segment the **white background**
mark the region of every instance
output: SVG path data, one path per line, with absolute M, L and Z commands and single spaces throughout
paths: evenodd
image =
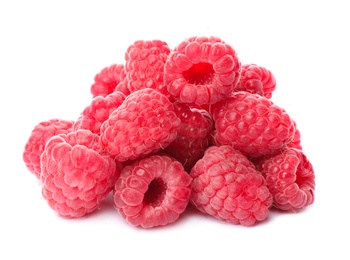
M 0 132 L 0 207 L 0 259 L 230 259 L 317 259 L 323 255 L 326 259 L 350 259 L 349 246 L 349 147 L 349 67 L 349 10 L 347 1 L 188 1 L 0 1 L 0 8 Z M 188 36 L 218 36 L 234 47 L 243 63 L 255 63 L 270 69 L 277 79 L 277 88 L 272 99 L 275 103 L 284 108 L 297 123 L 301 133 L 303 149 L 314 167 L 316 178 L 315 203 L 304 211 L 296 214 L 271 212 L 267 221 L 253 227 L 248 227 L 226 224 L 192 211 L 186 212 L 174 225 L 148 230 L 131 227 L 119 216 L 110 199 L 103 203 L 96 213 L 82 219 L 68 220 L 59 217 L 47 206 L 35 177 L 26 168 L 22 160 L 23 148 L 34 126 L 40 122 L 54 118 L 74 120 L 91 100 L 90 88 L 95 74 L 112 63 L 123 63 L 126 48 L 136 40 L 162 39 L 173 48 Z

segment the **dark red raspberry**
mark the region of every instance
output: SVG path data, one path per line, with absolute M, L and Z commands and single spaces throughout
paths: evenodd
M 90 105 L 85 108 L 79 117 L 76 121 L 73 126 L 74 130 L 83 129 L 87 129 L 96 134 L 100 134 L 100 128 L 103 122 L 107 120 L 109 116 L 115 109 L 121 105 L 125 98 L 124 94 L 120 92 L 114 91 L 114 92 L 104 97 L 102 96 L 97 96 L 93 98 Z
M 197 160 L 201 158 L 204 154 L 205 149 L 210 145 L 210 133 L 212 132 L 214 123 L 212 118 L 208 111 L 203 109 L 191 108 L 187 105 L 179 102 L 175 102 L 174 105 L 176 115 L 180 118 L 181 122 L 176 139 L 168 146 L 165 150 L 168 154 L 175 158 L 182 163 L 186 171 L 190 172 L 190 170 L 196 162 Z
M 137 90 L 148 88 L 156 89 L 163 94 L 169 97 L 168 91 L 167 90 L 163 83 L 164 73 L 164 65 L 170 50 L 166 42 L 159 40 L 150 40 L 148 41 L 140 40 L 135 42 L 129 46 L 125 55 L 126 65 L 125 63 L 126 72 L 126 76 L 128 83 L 128 88 L 131 93 Z
M 228 44 L 216 37 L 191 37 L 179 44 L 170 54 L 165 64 L 165 68 L 164 81 L 170 94 L 177 100 L 183 103 L 195 104 L 198 105 L 213 104 L 226 98 L 235 88 L 238 82 L 241 69 L 241 64 L 234 49 Z
M 123 169 L 119 178 L 116 183 L 114 191 L 114 199 L 116 207 L 124 219 L 132 225 L 147 228 L 166 225 L 175 222 L 185 210 L 189 201 L 191 190 L 190 188 L 192 179 L 179 162 L 170 157 L 163 155 L 152 155 L 152 156 L 138 160 L 132 164 Z
M 271 71 L 261 66 L 254 64 L 243 64 L 241 74 L 240 80 L 235 90 L 238 91 L 247 91 L 251 93 L 255 93 L 267 98 L 271 98 L 273 92 L 276 88 L 276 80 L 274 76 Z
M 65 134 L 71 131 L 73 126 L 74 122 L 69 120 L 55 119 L 45 121 L 41 122 L 35 126 L 30 135 L 25 146 L 23 154 L 23 159 L 26 166 L 30 172 L 34 174 L 38 178 L 40 178 L 41 171 L 40 160 L 41 155 L 44 150 L 46 142 L 53 136 L 60 134 Z
M 311 205 L 314 201 L 315 180 L 315 176 L 312 164 L 301 150 L 290 148 L 283 150 L 280 154 L 267 158 L 261 159 L 256 165 L 257 169 L 262 173 L 266 180 L 269 189 L 274 199 L 273 205 L 281 210 L 292 211 L 298 211 Z
M 90 90 L 93 97 L 100 96 L 106 96 L 114 91 L 117 85 L 125 78 L 125 74 L 124 65 L 122 64 L 113 64 L 109 66 L 102 69 L 99 73 L 95 75 L 94 79 L 94 83 L 91 86 Z
M 292 120 L 284 109 L 274 104 L 271 100 L 257 94 L 253 94 L 243 91 L 232 93 L 230 97 L 212 106 L 212 114 L 215 124 L 216 132 L 214 138 L 216 144 L 229 145 L 237 149 L 250 158 L 254 158 L 277 153 L 293 140 L 295 132 L 295 126 Z
M 129 160 L 134 160 L 141 157 L 158 151 L 167 147 L 176 138 L 178 129 L 180 125 L 180 120 L 175 114 L 173 105 L 166 96 L 155 90 L 150 88 L 140 90 L 136 91 L 127 96 L 123 103 L 119 106 L 101 126 L 101 135 L 100 139 L 101 143 L 111 155 L 121 162 Z
M 220 220 L 223 220 L 233 224 L 240 224 L 246 226 L 252 226 L 257 222 L 265 220 L 268 215 L 268 210 L 272 203 L 272 196 L 267 188 L 265 180 L 261 174 L 256 170 L 254 164 L 247 159 L 244 155 L 230 146 L 211 146 L 206 150 L 203 158 L 198 161 L 192 169 L 190 174 L 193 179 L 192 186 L 191 203 L 202 212 L 210 215 Z
M 50 207 L 57 212 L 59 216 L 70 218 L 74 218 L 81 217 L 96 210 L 100 202 L 103 201 L 113 188 L 121 170 L 121 165 L 116 163 L 109 155 L 101 153 L 103 150 L 98 141 L 98 135 L 92 133 L 88 130 L 79 130 L 65 134 L 60 134 L 49 139 L 41 158 L 41 163 L 42 169 L 41 180 L 43 184 L 42 191 L 43 196 L 47 201 Z

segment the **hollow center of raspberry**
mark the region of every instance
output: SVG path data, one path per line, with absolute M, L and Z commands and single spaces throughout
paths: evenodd
M 160 178 L 155 178 L 149 185 L 147 190 L 144 196 L 144 198 L 143 202 L 147 205 L 151 205 L 154 207 L 155 207 L 159 206 L 162 202 L 164 198 L 167 187 L 166 183 Z
M 212 64 L 206 63 L 196 63 L 198 64 L 193 64 L 193 66 L 189 69 L 188 70 L 183 72 L 183 76 L 186 81 L 191 84 L 197 85 L 201 85 L 210 84 L 212 81 L 215 73 Z

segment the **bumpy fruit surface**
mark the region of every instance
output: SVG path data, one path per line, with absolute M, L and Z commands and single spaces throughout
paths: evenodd
M 150 88 L 146 88 L 131 93 L 117 109 L 113 111 L 109 117 L 102 125 L 100 139 L 102 146 L 105 147 L 107 152 L 117 160 L 121 162 L 129 160 L 133 160 L 158 151 L 167 147 L 176 138 L 178 128 L 180 125 L 180 120 L 176 115 L 174 111 L 174 107 L 167 97 L 156 90 Z
M 190 170 L 197 161 L 199 159 L 203 156 L 206 149 L 210 144 L 210 135 L 213 129 L 213 120 L 211 116 L 207 111 L 203 109 L 191 108 L 187 105 L 179 102 L 175 102 L 174 105 L 176 115 L 180 118 L 181 122 L 176 139 L 168 146 L 165 150 L 168 154 L 172 156 L 182 163 L 185 169 L 190 173 Z
M 240 81 L 239 81 L 235 90 L 238 91 L 246 91 L 252 93 L 258 94 L 265 97 L 270 99 L 274 90 L 276 89 L 276 80 L 274 76 L 271 71 L 261 66 L 254 64 L 243 64 L 241 74 Z
M 131 93 L 137 90 L 148 88 L 156 89 L 163 94 L 169 97 L 168 92 L 165 86 L 163 81 L 164 75 L 164 65 L 167 58 L 170 52 L 170 48 L 168 46 L 166 42 L 159 40 L 138 40 L 128 47 L 127 51 L 125 55 L 125 62 L 127 85 L 128 88 Z
M 240 77 L 241 65 L 235 50 L 228 44 L 216 37 L 191 37 L 179 44 L 170 54 L 165 64 L 165 68 L 164 81 L 170 94 L 177 100 L 184 103 L 200 105 L 213 104 L 226 98 L 235 88 Z
M 273 154 L 278 152 L 294 139 L 295 131 L 295 126 L 292 120 L 284 109 L 274 104 L 271 100 L 257 94 L 253 94 L 243 91 L 232 93 L 229 98 L 212 106 L 212 113 L 216 130 L 214 138 L 216 144 L 225 145 L 230 145 L 247 156 L 253 158 Z
M 91 86 L 90 91 L 93 96 L 93 97 L 100 96 L 106 96 L 109 94 L 113 93 L 113 92 L 119 83 L 123 81 L 125 77 L 125 73 L 124 66 L 123 64 L 113 64 L 104 68 L 98 73 L 96 74 L 94 78 L 94 82 Z
M 247 226 L 252 226 L 257 222 L 265 220 L 268 215 L 268 210 L 272 203 L 272 196 L 267 188 L 265 180 L 261 174 L 256 170 L 254 164 L 247 159 L 244 155 L 230 146 L 211 146 L 206 150 L 203 158 L 198 161 L 192 169 L 190 174 L 193 179 L 192 186 L 191 203 L 202 212 L 210 215 L 220 220 L 223 220 L 233 224 L 239 224 Z
M 192 179 L 179 162 L 170 157 L 163 155 L 155 155 L 138 160 L 132 164 L 125 167 L 122 171 L 120 177 L 116 183 L 114 191 L 114 199 L 116 207 L 122 216 L 129 224 L 145 228 L 149 228 L 166 225 L 175 222 L 185 210 L 190 198 L 191 191 L 190 187 Z
M 108 154 L 103 154 L 103 150 L 98 141 L 98 135 L 92 133 L 88 130 L 80 130 L 66 134 L 60 134 L 49 139 L 41 156 L 41 172 L 42 192 L 43 196 L 47 201 L 50 207 L 57 212 L 59 216 L 70 218 L 74 218 L 81 217 L 96 210 L 100 202 L 104 200 L 111 191 L 120 173 L 121 166 L 114 161 Z
M 41 172 L 40 157 L 44 150 L 46 142 L 52 137 L 59 134 L 65 134 L 71 131 L 73 127 L 74 122 L 70 120 L 56 119 L 51 119 L 46 121 L 43 121 L 36 125 L 32 131 L 25 145 L 24 151 L 22 156 L 26 166 L 28 170 L 32 173 L 39 179 Z
M 268 187 L 274 198 L 274 206 L 282 210 L 291 211 L 298 211 L 314 203 L 315 180 L 315 176 L 312 164 L 310 162 L 306 156 L 301 150 L 289 148 L 284 150 L 279 154 L 271 157 L 262 159 L 256 164 L 258 169 L 266 179 Z

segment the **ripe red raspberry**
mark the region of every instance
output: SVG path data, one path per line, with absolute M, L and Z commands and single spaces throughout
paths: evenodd
M 23 160 L 28 170 L 32 173 L 38 178 L 40 179 L 41 169 L 40 163 L 40 159 L 41 155 L 44 150 L 46 142 L 53 136 L 60 134 L 65 134 L 71 131 L 74 122 L 69 120 L 55 119 L 45 121 L 41 122 L 35 126 L 30 135 L 25 145 L 23 155 Z
M 275 153 L 277 153 L 293 140 L 295 132 L 295 127 L 293 121 L 284 109 L 274 104 L 271 100 L 257 94 L 253 94 L 243 91 L 232 93 L 230 97 L 212 106 L 212 114 L 215 124 L 216 131 L 214 138 L 216 144 L 229 145 L 237 149 L 250 158 L 254 158 Z
M 271 98 L 273 92 L 276 88 L 276 80 L 274 76 L 271 71 L 261 66 L 254 64 L 243 64 L 242 67 L 241 76 L 235 91 L 247 91 L 251 93 L 255 93 L 267 98 Z
M 181 122 L 176 139 L 168 146 L 165 150 L 168 154 L 175 158 L 182 163 L 186 171 L 190 172 L 190 170 L 193 166 L 204 154 L 205 149 L 210 145 L 210 133 L 212 132 L 214 123 L 212 118 L 208 111 L 203 109 L 191 108 L 187 105 L 179 102 L 175 102 L 174 105 L 176 115 L 180 118 Z
M 75 218 L 83 216 L 96 210 L 100 202 L 103 201 L 113 188 L 121 170 L 121 166 L 114 161 L 109 155 L 102 153 L 103 149 L 99 144 L 98 135 L 92 133 L 88 130 L 77 130 L 79 131 L 62 134 L 50 138 L 46 145 L 41 158 L 41 163 L 42 169 L 41 180 L 43 184 L 42 191 L 43 196 L 47 201 L 50 207 L 57 212 L 59 216 L 70 218 Z
M 133 160 L 138 158 L 158 151 L 167 147 L 177 137 L 177 130 L 180 125 L 180 120 L 175 114 L 173 105 L 166 96 L 155 90 L 150 88 L 140 90 L 136 91 L 127 96 L 123 103 L 119 106 L 101 126 L 101 134 L 100 139 L 101 143 L 111 155 L 121 162 L 129 160 Z
M 125 96 L 122 92 L 114 92 L 104 97 L 102 96 L 97 96 L 93 98 L 90 105 L 85 108 L 79 117 L 76 121 L 73 126 L 74 130 L 83 129 L 87 129 L 96 134 L 100 134 L 100 128 L 103 122 L 107 120 L 109 116 L 115 109 L 121 105 L 125 98 Z
M 113 64 L 109 66 L 102 69 L 99 73 L 95 75 L 94 79 L 94 83 L 91 86 L 90 90 L 93 97 L 100 96 L 106 96 L 114 91 L 117 85 L 125 78 L 125 74 L 124 65 L 122 64 Z
M 163 155 L 153 155 L 136 161 L 132 164 L 125 167 L 122 171 L 119 178 L 116 183 L 114 191 L 114 199 L 116 207 L 122 216 L 129 224 L 145 228 L 149 228 L 166 225 L 175 222 L 185 210 L 189 201 L 191 190 L 190 188 L 192 179 L 179 162 L 170 157 Z
M 234 89 L 238 82 L 241 69 L 241 64 L 235 51 L 231 46 L 220 39 L 216 37 L 191 37 L 179 44 L 170 54 L 165 64 L 165 68 L 164 81 L 170 94 L 176 99 L 183 103 L 195 104 L 198 105 L 213 104 L 226 98 Z
M 261 174 L 256 170 L 254 164 L 247 159 L 244 155 L 230 146 L 211 146 L 206 150 L 203 158 L 198 161 L 192 169 L 190 174 L 193 179 L 192 186 L 191 203 L 202 212 L 210 215 L 220 220 L 223 220 L 233 224 L 240 224 L 246 226 L 253 226 L 256 222 L 265 220 L 268 215 L 268 210 L 272 203 L 272 196 L 267 188 L 265 180 Z
M 273 205 L 281 210 L 292 211 L 298 211 L 311 205 L 314 201 L 315 180 L 315 176 L 312 164 L 307 158 L 305 154 L 300 150 L 292 148 L 284 149 L 280 154 L 267 158 L 261 159 L 256 165 L 257 169 L 262 173 L 266 180 L 269 189 L 274 199 Z
M 170 50 L 166 42 L 159 40 L 150 40 L 148 41 L 140 40 L 135 42 L 129 46 L 125 55 L 126 65 L 125 63 L 126 72 L 126 76 L 128 83 L 128 88 L 131 93 L 137 90 L 148 88 L 156 89 L 163 94 L 169 97 L 168 91 L 167 90 L 163 83 L 164 73 L 164 65 Z

